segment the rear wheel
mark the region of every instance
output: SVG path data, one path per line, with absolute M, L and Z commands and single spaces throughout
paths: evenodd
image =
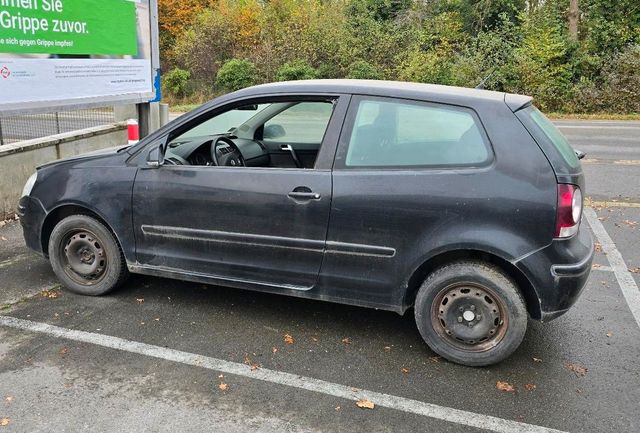
M 415 310 L 416 323 L 423 338 L 432 350 L 449 360 L 460 364 L 472 366 L 484 366 L 496 363 L 504 359 L 516 350 L 525 335 L 527 324 L 527 314 L 525 302 L 516 285 L 509 276 L 495 266 L 480 261 L 461 261 L 446 265 L 432 272 L 423 283 L 416 297 Z
M 84 295 L 98 296 L 107 293 L 121 284 L 129 276 L 124 256 L 114 236 L 102 223 L 87 215 L 72 215 L 61 220 L 52 231 L 49 243 L 49 257 L 53 270 L 65 287 L 74 292 Z

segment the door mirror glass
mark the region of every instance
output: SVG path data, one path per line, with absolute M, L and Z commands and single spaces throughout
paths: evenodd
M 263 139 L 275 139 L 283 137 L 287 134 L 283 126 L 278 124 L 270 124 L 272 125 L 265 126 L 263 134 Z

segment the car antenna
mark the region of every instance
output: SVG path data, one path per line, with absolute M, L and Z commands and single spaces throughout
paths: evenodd
M 485 78 L 481 80 L 481 82 L 474 88 L 484 90 L 485 88 L 485 84 L 489 78 L 493 75 L 495 71 L 492 70 Z

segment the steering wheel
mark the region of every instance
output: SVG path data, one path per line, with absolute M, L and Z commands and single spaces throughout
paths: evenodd
M 240 151 L 235 143 L 229 138 L 225 136 L 220 136 L 211 142 L 211 158 L 215 166 L 245 166 L 245 161 Z

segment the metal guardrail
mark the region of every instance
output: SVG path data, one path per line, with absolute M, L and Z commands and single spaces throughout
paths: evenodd
M 3 145 L 21 141 L 44 137 L 51 135 L 73 131 L 90 127 L 109 124 L 115 122 L 114 112 L 113 107 L 103 107 L 105 108 L 84 109 L 69 111 L 62 111 L 49 113 L 29 114 L 0 117 L 0 146 Z

